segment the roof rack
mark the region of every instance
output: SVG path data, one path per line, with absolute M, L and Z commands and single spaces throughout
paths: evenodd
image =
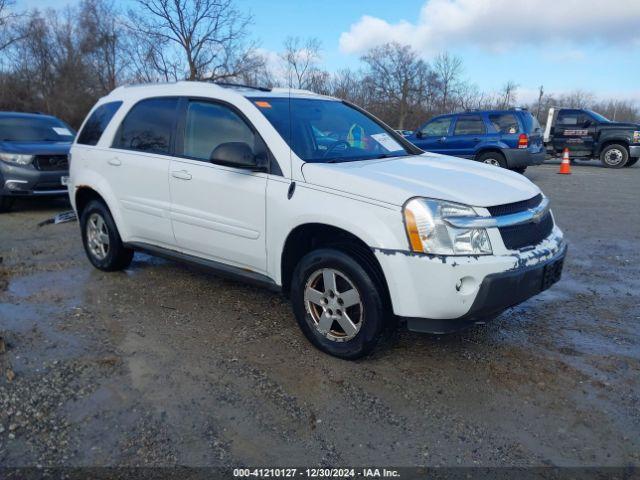
M 236 88 L 240 88 L 249 89 L 267 92 L 269 92 L 273 89 L 266 87 L 260 87 L 244 84 L 230 82 L 226 82 L 210 81 L 219 86 L 223 87 Z

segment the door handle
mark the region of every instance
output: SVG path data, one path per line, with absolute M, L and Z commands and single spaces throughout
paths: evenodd
M 441 137 L 438 141 L 438 142 L 442 142 L 441 143 L 446 141 L 446 137 L 442 136 L 444 137 Z
M 109 164 L 113 166 L 120 166 L 122 163 L 120 159 L 116 157 L 112 158 L 111 157 L 108 161 Z
M 472 141 L 476 142 L 479 142 L 481 139 L 477 137 L 472 139 L 474 140 Z
M 185 180 L 191 180 L 192 176 L 188 171 L 184 170 L 179 170 L 181 171 L 172 171 L 172 176 L 175 178 Z

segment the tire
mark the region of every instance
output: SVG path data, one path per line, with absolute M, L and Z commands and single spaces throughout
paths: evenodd
M 522 174 L 524 174 L 527 168 L 526 166 L 522 167 L 517 167 L 512 169 L 512 171 Z
M 632 157 L 634 158 L 630 158 L 626 164 L 625 167 L 630 167 L 636 164 L 639 159 L 639 157 Z
M 496 152 L 487 152 L 480 155 L 477 159 L 479 162 L 501 167 L 503 168 L 507 168 L 506 160 L 503 154 Z
M 132 260 L 134 251 L 124 246 L 112 216 L 104 203 L 97 200 L 92 200 L 81 213 L 80 222 L 84 249 L 90 262 L 97 268 L 104 271 L 114 271 L 121 270 L 129 266 Z
M 322 248 L 309 253 L 302 258 L 296 267 L 292 277 L 291 296 L 292 307 L 297 321 L 304 334 L 313 345 L 322 351 L 336 357 L 351 360 L 365 356 L 374 348 L 391 322 L 388 313 L 384 292 L 378 277 L 372 266 L 359 255 L 351 255 L 332 248 Z M 331 279 L 332 285 L 326 285 L 326 278 Z
M 608 168 L 621 168 L 625 166 L 629 159 L 629 153 L 626 147 L 620 144 L 609 144 L 600 152 L 600 159 L 603 165 Z
M 0 194 L 0 213 L 6 213 L 10 211 L 13 205 L 14 201 L 14 199 L 6 196 L 1 196 Z

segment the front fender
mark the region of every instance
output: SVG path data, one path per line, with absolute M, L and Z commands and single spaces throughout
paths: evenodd
M 372 249 L 407 250 L 408 243 L 400 207 L 380 204 L 345 194 L 330 191 L 299 182 L 291 199 L 287 197 L 289 182 L 278 182 L 270 181 L 268 188 L 267 224 L 268 268 L 269 276 L 281 285 L 281 264 L 285 243 L 290 233 L 299 226 L 307 224 L 323 224 L 344 230 L 356 236 Z

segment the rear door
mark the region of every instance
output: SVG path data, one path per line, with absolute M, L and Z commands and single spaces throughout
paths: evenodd
M 169 215 L 171 205 L 168 178 L 178 100 L 174 97 L 160 97 L 142 100 L 132 107 L 123 120 L 116 134 L 111 148 L 104 155 L 106 159 L 105 174 L 119 204 L 129 235 L 128 241 L 149 243 L 172 248 L 175 243 Z
M 448 140 L 448 144 L 449 148 L 448 153 L 455 156 L 466 158 L 474 158 L 479 144 L 484 141 L 487 133 L 486 126 L 481 115 L 477 114 L 473 115 L 461 115 L 457 117 L 453 130 L 453 134 Z
M 268 174 L 212 163 L 208 160 L 214 149 L 224 142 L 245 142 L 258 154 L 263 154 L 266 149 L 261 139 L 241 114 L 229 105 L 208 100 L 194 99 L 183 99 L 177 137 L 176 154 L 171 163 L 169 179 L 172 200 L 171 221 L 179 250 L 185 253 L 262 273 L 266 271 L 266 246 L 265 239 L 266 217 L 265 205 Z
M 447 140 L 449 135 L 453 117 L 450 116 L 446 117 L 439 117 L 432 120 L 427 123 L 409 138 L 410 141 L 420 148 L 426 151 L 438 153 L 448 153 L 448 144 Z

